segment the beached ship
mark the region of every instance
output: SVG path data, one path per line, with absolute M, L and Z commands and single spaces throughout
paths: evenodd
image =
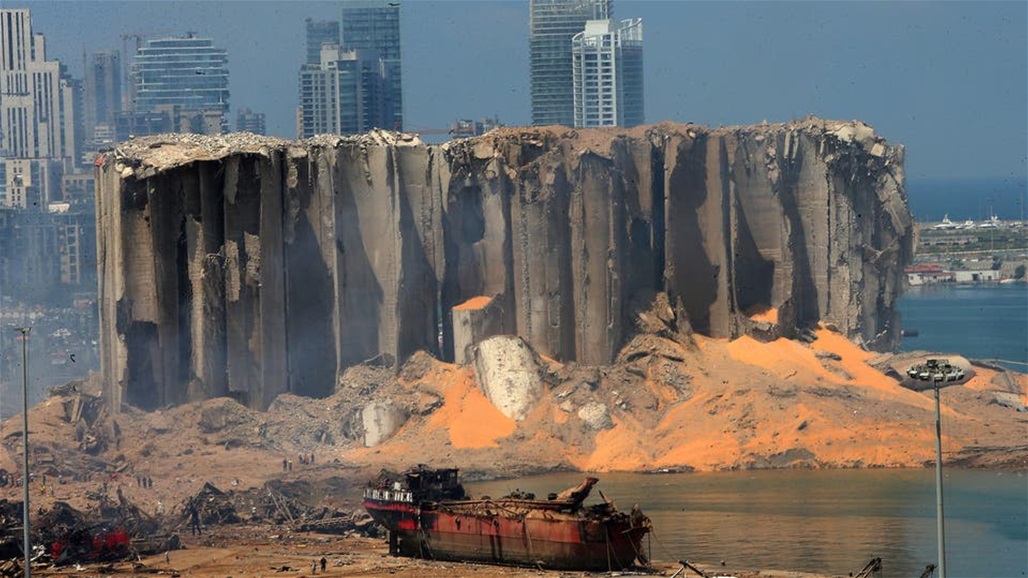
M 384 471 L 365 489 L 364 505 L 371 516 L 389 531 L 390 552 L 395 555 L 436 559 L 533 566 L 550 569 L 591 570 L 623 569 L 646 562 L 641 540 L 651 529 L 650 520 L 636 507 L 623 513 L 604 497 L 601 503 L 585 507 L 584 503 L 598 479 L 590 477 L 574 487 L 538 500 L 533 494 L 519 492 L 500 498 L 470 499 L 458 478 L 458 469 L 433 469 L 420 466 L 400 474 Z

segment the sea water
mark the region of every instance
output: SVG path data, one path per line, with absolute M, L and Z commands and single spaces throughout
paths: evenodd
M 1028 284 L 1021 283 L 982 285 L 929 285 L 909 289 L 899 300 L 898 309 L 902 317 L 902 328 L 917 331 L 917 337 L 903 337 L 901 349 L 905 351 L 926 350 L 934 352 L 959 354 L 970 358 L 1007 360 L 1006 367 L 1023 372 L 1028 371 Z
M 914 578 L 937 559 L 937 545 L 934 469 L 918 470 L 796 470 L 685 474 L 603 474 L 588 503 L 600 500 L 600 491 L 625 511 L 637 503 L 652 520 L 654 531 L 648 545 L 654 558 L 670 561 L 683 559 L 716 564 L 724 559 L 726 569 L 777 569 L 842 575 L 859 570 L 873 557 L 883 558 L 882 578 Z M 1023 473 L 951 469 L 945 472 L 944 487 L 948 578 L 1019 577 L 1028 573 L 1028 477 Z M 467 484 L 472 495 L 501 496 L 516 488 L 542 496 L 578 484 L 583 474 L 552 474 L 527 478 Z
M 910 213 L 920 222 L 941 221 L 947 214 L 954 222 L 962 222 L 968 219 L 981 223 L 993 215 L 1004 221 L 1023 220 L 1028 216 L 1028 183 L 1022 174 L 1015 177 L 956 179 L 908 178 L 906 185 Z

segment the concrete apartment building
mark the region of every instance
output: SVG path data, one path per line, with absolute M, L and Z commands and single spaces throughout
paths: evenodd
M 574 108 L 572 42 L 573 37 L 584 30 L 587 21 L 612 19 L 613 8 L 611 0 L 530 0 L 530 64 L 532 125 L 559 125 L 572 126 L 574 122 Z
M 87 77 L 84 112 L 80 107 L 81 85 L 67 75 L 61 62 L 47 59 L 45 36 L 32 30 L 31 12 L 27 9 L 0 9 L 0 212 L 0 284 L 31 300 L 54 293 L 59 285 L 86 285 L 91 277 L 95 281 L 95 253 L 92 249 L 95 232 L 92 193 L 92 173 L 74 173 L 80 159 L 82 130 L 76 123 L 83 119 L 93 127 L 113 120 L 111 116 L 96 116 L 101 107 L 92 104 L 121 98 L 117 53 L 95 58 L 87 76 L 101 68 L 106 76 Z M 72 175 L 79 175 L 88 186 L 88 196 L 68 184 Z
M 71 89 L 71 80 L 63 71 L 60 61 L 46 59 L 46 48 L 44 35 L 32 31 L 29 9 L 1 9 L 0 14 L 0 124 L 0 149 L 5 157 L 76 159 L 75 140 L 74 96 Z
M 574 106 L 574 124 L 575 128 L 592 127 L 633 127 L 644 123 L 643 83 L 643 32 L 641 19 L 624 20 L 619 23 L 608 19 L 587 21 L 584 30 L 573 37 L 572 44 Z
M 255 134 L 262 135 L 266 135 L 266 117 L 264 113 L 255 112 L 248 108 L 242 108 L 237 111 L 236 124 L 236 132 L 249 132 Z

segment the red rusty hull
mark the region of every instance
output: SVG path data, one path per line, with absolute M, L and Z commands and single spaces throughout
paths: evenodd
M 372 500 L 365 500 L 365 507 L 376 521 L 385 526 L 392 533 L 397 553 L 408 556 L 448 560 L 473 561 L 501 564 L 537 566 L 555 569 L 596 570 L 621 569 L 631 566 L 641 552 L 642 537 L 649 531 L 648 525 L 633 526 L 626 515 L 597 519 L 588 516 L 555 511 L 551 508 L 526 508 L 526 501 L 511 503 L 515 508 L 506 508 L 503 502 L 478 503 L 470 502 L 432 504 L 424 509 L 412 504 Z

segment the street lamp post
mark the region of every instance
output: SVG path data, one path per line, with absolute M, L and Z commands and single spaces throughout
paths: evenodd
M 29 448 L 28 439 L 29 435 L 28 422 L 28 365 L 27 344 L 31 327 L 18 327 L 14 329 L 21 334 L 22 346 L 23 390 L 23 478 L 22 482 L 23 490 L 23 539 L 24 561 L 24 578 L 30 578 L 31 574 L 30 560 L 31 554 L 30 529 L 29 480 Z

